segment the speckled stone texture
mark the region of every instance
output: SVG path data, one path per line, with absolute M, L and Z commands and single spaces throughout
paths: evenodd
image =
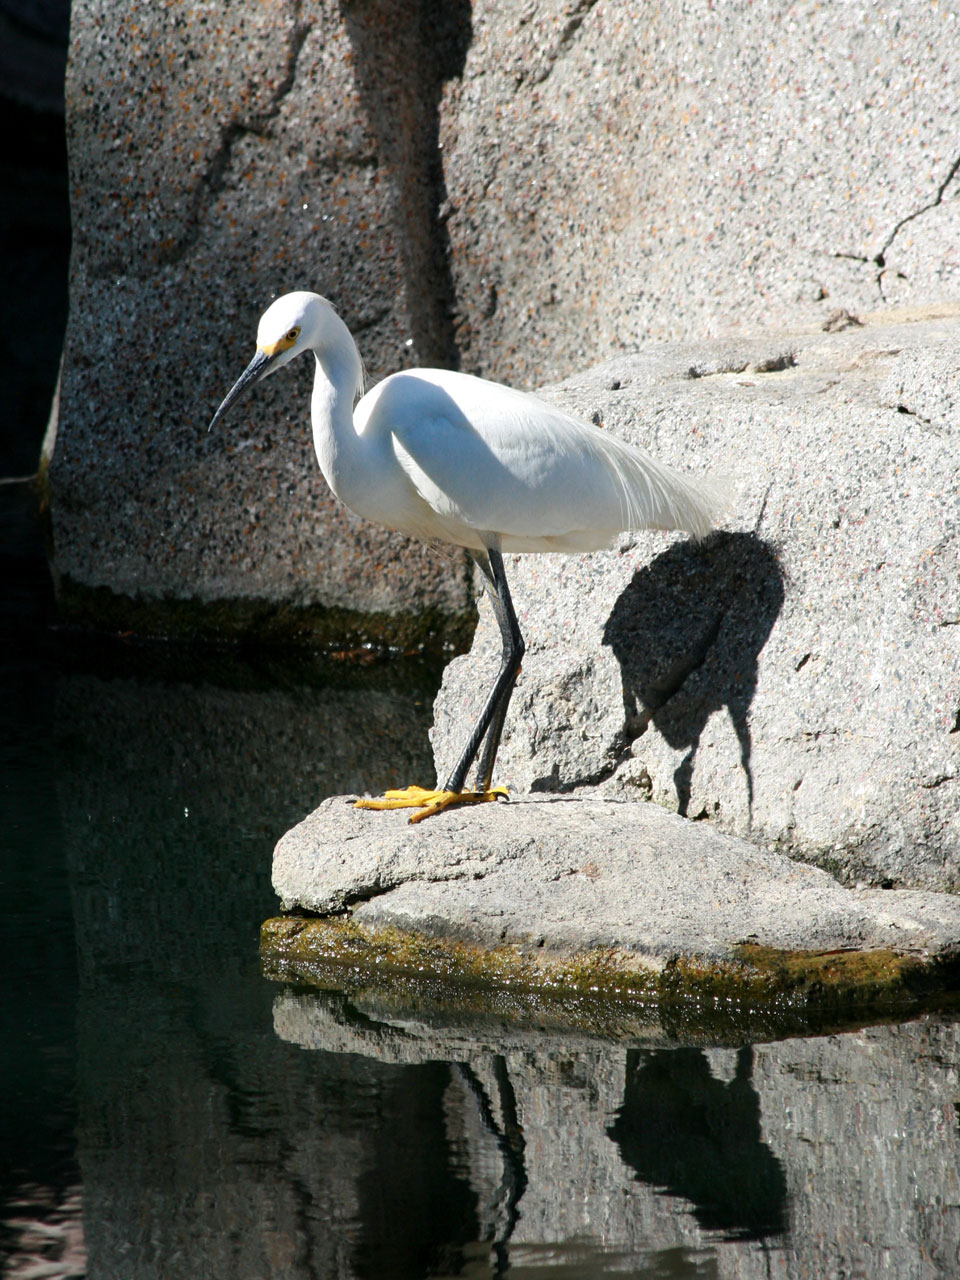
M 494 781 L 519 792 L 562 792 L 647 799 L 753 840 L 820 863 L 848 882 L 955 890 L 960 888 L 960 563 L 960 322 L 950 315 L 892 326 L 855 326 L 833 334 L 656 347 L 606 364 L 551 390 L 549 397 L 690 471 L 712 470 L 730 475 L 737 490 L 726 527 L 701 545 L 652 533 L 622 538 L 617 550 L 581 557 L 507 557 L 507 572 L 528 650 L 508 716 Z M 435 708 L 434 747 L 439 778 L 445 777 L 498 667 L 500 636 L 485 601 L 472 653 L 449 665 Z
M 528 386 L 573 373 L 647 338 L 689 339 L 819 323 L 836 307 L 859 311 L 958 297 L 960 110 L 955 74 L 960 22 L 955 6 L 792 3 L 606 2 L 602 0 L 477 0 L 473 7 L 473 36 L 462 77 L 448 84 L 441 129 L 459 340 L 465 367 Z
M 573 373 L 650 338 L 688 339 L 788 325 L 818 328 L 837 308 L 862 313 L 956 296 L 960 231 L 956 13 L 935 5 L 659 4 L 550 0 L 401 5 L 392 0 L 290 0 L 213 5 L 75 0 L 67 94 L 74 232 L 70 319 L 50 488 L 56 563 L 62 599 L 95 611 L 100 605 L 68 588 L 98 587 L 152 601 L 259 602 L 281 614 L 320 606 L 390 614 L 463 609 L 466 575 L 337 508 L 316 471 L 306 426 L 308 367 L 258 388 L 215 438 L 204 433 L 212 411 L 250 356 L 257 317 L 271 297 L 291 287 L 315 287 L 338 303 L 375 377 L 405 364 L 452 364 L 526 386 Z
M 256 389 L 213 436 L 206 433 L 213 411 L 253 354 L 258 316 L 274 296 L 292 288 L 313 288 L 334 300 L 354 332 L 372 377 L 412 363 L 448 363 L 451 353 L 442 242 L 435 234 L 436 101 L 443 76 L 455 73 L 462 44 L 455 5 L 434 32 L 435 58 L 424 63 L 418 25 L 395 23 L 387 3 L 340 6 L 332 1 L 218 5 L 80 0 L 74 5 L 67 96 L 74 243 L 70 311 L 55 450 L 49 473 L 56 569 L 63 586 L 98 587 L 146 600 L 255 601 L 293 611 L 315 605 L 366 612 L 450 614 L 466 607 L 468 577 L 460 566 L 356 519 L 332 499 L 316 467 L 309 431 L 309 363 Z M 379 53 L 388 35 L 393 56 L 385 67 Z
M 638 964 L 655 970 L 678 958 L 706 964 L 733 960 L 742 942 L 791 951 L 890 950 L 930 957 L 955 955 L 960 941 L 960 899 L 943 893 L 847 889 L 825 872 L 649 805 L 589 799 L 540 797 L 449 811 L 411 827 L 404 811 L 357 810 L 348 798 L 335 796 L 282 837 L 274 853 L 273 884 L 283 906 L 328 914 L 349 908 L 356 923 L 491 947 L 507 944 L 536 948 L 543 956 L 578 957 L 616 949 Z

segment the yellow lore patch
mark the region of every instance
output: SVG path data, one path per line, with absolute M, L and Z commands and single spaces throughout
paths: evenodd
M 273 357 L 290 348 L 295 344 L 299 331 L 295 333 L 288 333 L 272 344 L 258 345 L 258 349 L 268 356 Z

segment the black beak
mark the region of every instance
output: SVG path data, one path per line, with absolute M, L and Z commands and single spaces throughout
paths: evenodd
M 221 418 L 246 389 L 265 376 L 270 370 L 276 355 L 269 355 L 262 350 L 258 350 L 255 356 L 219 406 L 210 424 L 208 431 L 213 429 Z

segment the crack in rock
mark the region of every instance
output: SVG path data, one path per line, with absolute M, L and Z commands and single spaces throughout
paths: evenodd
M 557 49 L 558 54 L 568 46 L 576 32 L 582 24 L 587 14 L 596 4 L 599 0 L 580 0 L 569 15 L 559 38 Z
M 747 366 L 747 372 L 754 373 L 769 373 L 782 372 L 797 366 L 797 360 L 794 351 L 788 351 L 779 355 L 755 362 Z
M 613 777 L 630 756 L 630 740 L 624 735 L 610 750 L 608 763 L 588 772 L 566 780 L 560 778 L 559 765 L 555 762 L 549 775 L 533 780 L 530 785 L 531 793 L 571 794 L 581 788 L 595 788 Z M 642 782 L 639 789 L 643 789 Z
M 862 327 L 863 321 L 858 317 L 845 308 L 837 308 L 830 312 L 821 326 L 822 332 L 840 332 L 849 328 Z
M 385 878 L 378 875 L 373 876 L 364 883 L 356 883 L 340 890 L 327 901 L 319 915 L 348 914 L 367 903 L 381 897 L 385 897 L 409 884 L 420 882 L 428 884 L 462 881 L 474 882 L 485 879 L 488 873 L 497 868 L 492 864 L 489 868 L 483 869 L 473 866 L 459 871 L 455 868 L 448 868 L 442 876 L 436 870 L 432 873 L 406 873 L 402 870 L 396 874 L 388 874 Z
M 882 300 L 887 301 L 883 286 L 884 275 L 891 269 L 887 267 L 886 256 L 902 229 L 910 223 L 941 204 L 947 189 L 960 170 L 960 154 L 953 161 L 931 200 L 898 221 L 878 251 L 872 255 L 859 254 L 851 252 L 839 251 L 829 255 L 837 259 L 846 259 L 879 268 L 874 281 Z M 896 279 L 908 279 L 904 272 L 895 270 Z
M 946 190 L 960 168 L 960 155 L 958 155 L 951 165 L 945 178 L 938 188 L 933 199 L 919 209 L 907 215 L 897 223 L 888 238 L 874 258 L 875 263 L 883 268 L 885 264 L 885 255 L 904 226 L 941 204 Z
M 703 363 L 690 365 L 685 372 L 684 377 L 693 380 L 724 375 L 749 373 L 754 374 L 764 374 L 782 372 L 797 366 L 796 354 L 792 349 L 754 361 L 743 359 L 731 359 L 719 361 L 713 364 Z
M 910 416 L 927 425 L 931 425 L 931 420 L 902 403 L 898 403 L 896 407 L 897 412 L 903 415 Z
M 514 79 L 517 89 L 524 84 L 539 85 L 549 77 L 560 57 L 566 53 L 573 41 L 573 38 L 583 23 L 587 15 L 597 4 L 599 0 L 578 0 L 570 11 L 554 45 L 543 50 L 538 65 L 528 72 L 521 70 Z
M 292 21 L 287 43 L 287 52 L 284 70 L 268 105 L 263 111 L 245 120 L 234 120 L 222 126 L 221 139 L 192 195 L 186 221 L 186 229 L 179 239 L 156 252 L 154 260 L 158 266 L 166 266 L 180 260 L 195 246 L 200 237 L 204 210 L 224 188 L 235 145 L 240 138 L 249 135 L 264 139 L 270 137 L 268 125 L 279 113 L 284 100 L 294 86 L 299 57 L 313 24 L 309 21 L 301 21 L 301 0 L 292 0 Z

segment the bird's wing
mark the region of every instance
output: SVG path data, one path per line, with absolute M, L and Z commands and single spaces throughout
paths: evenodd
M 558 538 L 568 534 L 595 534 L 598 547 L 610 541 L 619 530 L 645 527 L 684 528 L 692 482 L 640 451 L 536 398 L 468 375 L 422 370 L 390 377 L 370 394 L 361 429 L 390 430 L 398 461 L 422 498 L 441 519 L 509 537 Z

